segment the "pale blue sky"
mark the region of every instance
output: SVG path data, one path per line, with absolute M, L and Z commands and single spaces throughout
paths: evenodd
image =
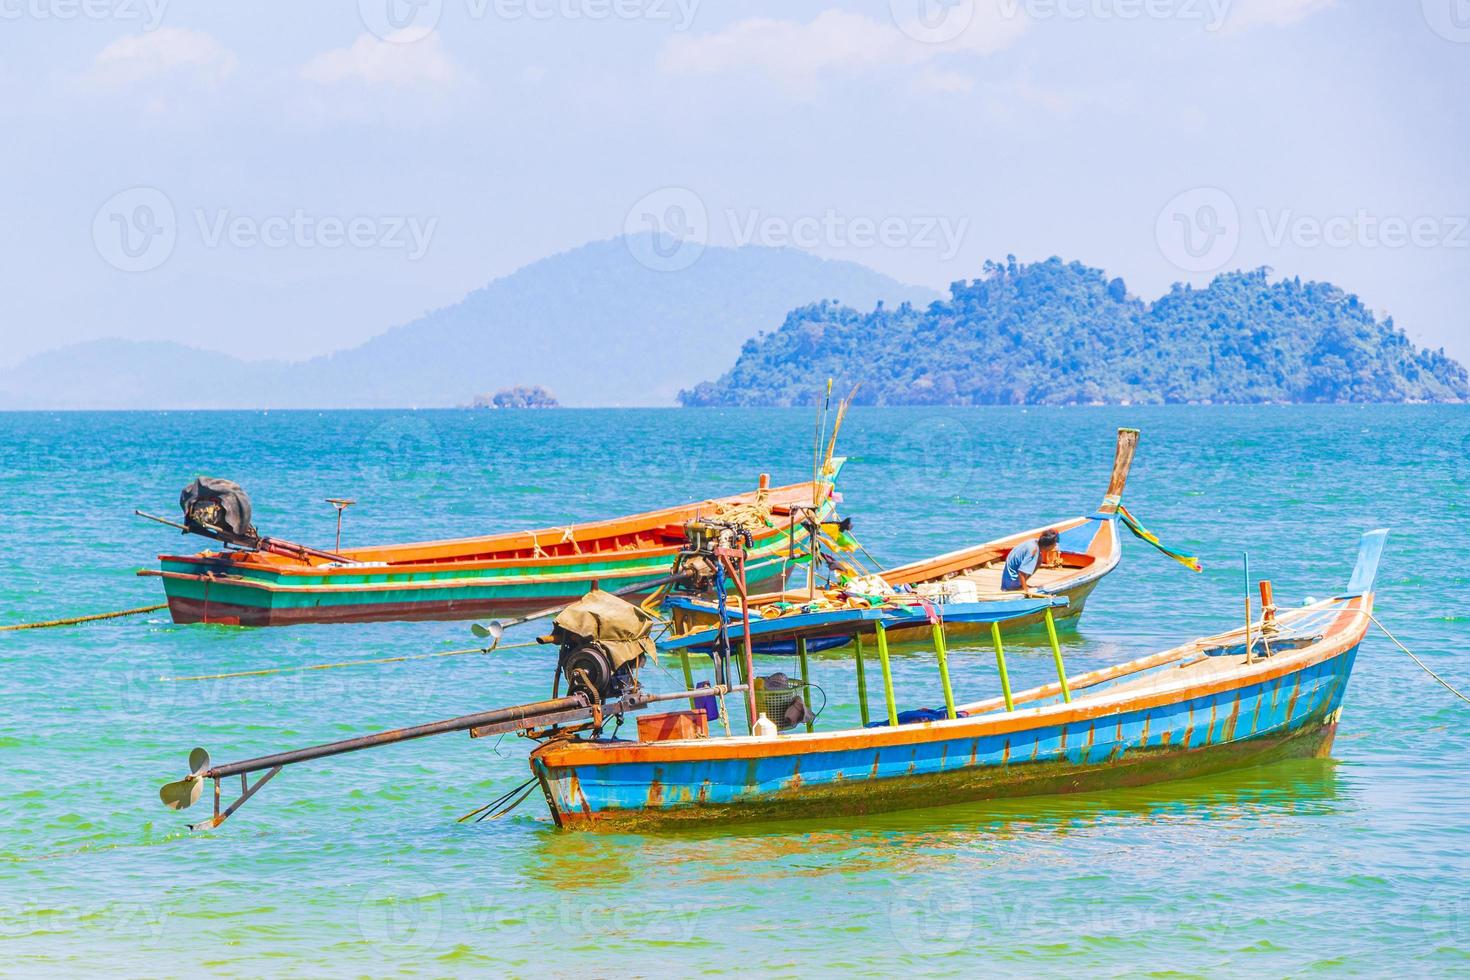
M 244 356 L 300 358 L 345 347 L 549 254 L 642 226 L 649 214 L 719 243 L 794 244 L 936 288 L 977 274 L 985 258 L 1065 256 L 1103 267 L 1149 298 L 1178 280 L 1207 281 L 1213 268 L 1271 265 L 1281 274 L 1333 280 L 1396 318 L 1414 339 L 1470 361 L 1470 99 L 1470 0 L 948 0 L 752 3 L 675 0 L 386 0 L 222 5 L 145 0 L 0 0 L 4 204 L 0 208 L 1 366 L 60 344 L 107 336 L 179 340 Z

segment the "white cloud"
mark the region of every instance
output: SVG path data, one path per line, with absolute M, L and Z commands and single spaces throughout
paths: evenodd
M 657 61 L 661 70 L 674 74 L 709 74 L 757 71 L 798 90 L 814 88 L 819 78 L 833 74 L 921 66 L 948 55 L 985 55 L 1007 47 L 1027 28 L 1025 16 L 1003 13 L 1000 5 L 987 0 L 977 0 L 964 29 L 940 40 L 921 40 L 892 19 L 879 19 L 835 9 L 824 10 L 809 22 L 762 18 L 746 20 L 714 33 L 697 36 L 679 34 L 668 39 Z M 952 91 L 964 89 L 963 77 L 952 71 L 921 72 L 915 84 Z
M 1223 30 L 1234 33 L 1260 27 L 1283 27 L 1299 22 L 1310 16 L 1333 6 L 1337 0 L 1230 0 Z
M 237 67 L 237 57 L 207 33 L 181 28 L 162 28 L 155 31 L 124 37 L 106 46 L 96 57 L 83 81 L 100 87 L 120 88 L 161 78 L 185 78 L 197 84 L 216 85 Z
M 445 50 L 438 34 L 417 32 L 418 40 L 392 35 L 386 40 L 367 33 L 360 35 L 350 47 L 327 51 L 313 58 L 301 70 L 302 77 L 310 81 L 328 85 L 350 83 L 399 88 L 449 89 L 465 78 L 465 73 Z

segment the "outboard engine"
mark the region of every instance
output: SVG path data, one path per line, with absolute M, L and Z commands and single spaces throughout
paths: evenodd
M 569 695 L 582 694 L 593 704 L 620 698 L 638 689 L 637 670 L 647 657 L 655 655 L 655 647 L 650 635 L 654 619 L 643 610 L 610 593 L 594 590 L 556 616 L 551 634 L 539 638 L 540 642 L 559 645 L 557 677 L 566 677 Z
M 210 477 L 199 477 L 181 492 L 180 503 L 186 529 L 193 532 L 235 543 L 256 543 L 259 539 L 258 532 L 252 523 L 252 506 L 248 494 L 236 482 Z

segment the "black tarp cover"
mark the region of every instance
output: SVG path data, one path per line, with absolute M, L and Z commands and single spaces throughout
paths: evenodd
M 248 495 L 236 482 L 212 477 L 199 477 L 181 492 L 180 505 L 188 524 L 192 506 L 199 502 L 214 501 L 219 503 L 223 517 L 223 530 L 242 537 L 254 537 L 256 533 L 252 525 L 252 505 Z

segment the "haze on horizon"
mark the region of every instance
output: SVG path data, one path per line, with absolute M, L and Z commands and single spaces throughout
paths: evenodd
M 92 339 L 170 340 L 253 359 L 300 359 L 352 346 L 545 256 L 627 232 L 662 231 L 717 245 L 792 245 L 934 289 L 978 274 L 986 258 L 1063 256 L 1108 270 L 1146 298 L 1229 269 L 1270 265 L 1278 275 L 1333 281 L 1394 318 L 1415 342 L 1470 362 L 1470 184 L 1465 179 L 1470 137 L 1470 18 L 1458 0 L 917 0 L 716 4 L 694 0 L 373 0 L 303 9 L 273 0 L 243 8 L 194 7 L 163 0 L 5 0 L 0 3 L 0 77 L 12 95 L 0 107 L 9 140 L 0 167 L 8 188 L 0 256 L 5 367 L 41 351 Z M 673 276 L 697 249 L 654 258 Z

